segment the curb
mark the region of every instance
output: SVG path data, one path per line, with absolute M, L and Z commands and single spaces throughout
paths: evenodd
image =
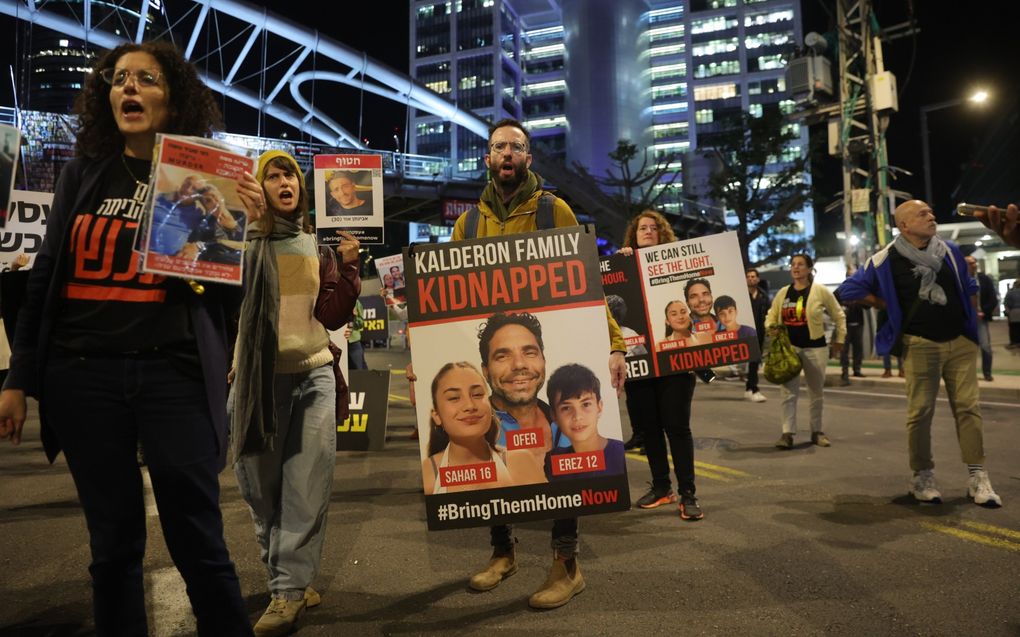
M 848 389 L 853 388 L 877 388 L 904 387 L 906 380 L 895 376 L 888 379 L 883 379 L 878 377 L 852 378 L 849 386 L 840 387 L 841 374 L 829 372 L 826 375 L 825 387 L 831 387 Z M 1008 402 L 1014 402 L 1020 405 L 1020 387 L 995 387 L 994 384 L 998 381 L 986 382 L 979 379 L 979 394 L 981 399 Z

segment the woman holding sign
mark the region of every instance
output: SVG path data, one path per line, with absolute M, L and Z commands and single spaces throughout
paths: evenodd
M 766 319 L 766 329 L 774 332 L 779 325 L 786 326 L 790 340 L 800 359 L 809 390 L 811 442 L 824 448 L 832 444 L 822 430 L 823 390 L 827 362 L 830 357 L 839 358 L 846 333 L 845 314 L 832 292 L 822 285 L 813 285 L 813 260 L 809 255 L 801 253 L 791 256 L 791 275 L 793 283 L 781 289 L 776 295 Z M 799 374 L 781 387 L 782 409 L 782 434 L 775 446 L 782 449 L 792 449 L 796 426 L 796 409 L 801 380 Z M 832 344 L 827 348 L 823 313 L 827 313 L 836 326 Z
M 701 520 L 704 516 L 695 494 L 694 451 L 690 422 L 691 407 L 696 381 L 693 373 L 686 372 L 667 376 L 627 381 L 626 386 L 628 410 L 634 423 L 638 419 L 644 432 L 644 443 L 652 478 L 651 489 L 635 502 L 640 508 L 649 509 L 678 501 L 672 489 L 666 445 L 668 440 L 680 494 L 678 506 L 680 518 L 686 521 Z M 627 227 L 621 254 L 633 254 L 635 248 L 643 248 L 676 241 L 675 233 L 664 216 L 653 210 L 646 210 L 633 219 Z M 693 345 L 689 310 L 684 302 L 677 300 L 666 306 L 667 338 L 688 339 L 687 345 Z M 639 409 L 638 415 L 631 408 L 632 404 Z M 673 312 L 672 323 L 670 317 L 671 308 Z
M 478 369 L 468 362 L 451 362 L 443 366 L 432 380 L 431 391 L 433 403 L 428 451 L 429 455 L 422 466 L 425 495 L 541 483 L 546 481 L 543 469 L 529 450 L 507 451 L 496 446 L 499 425 L 489 400 L 486 382 Z
M 138 272 L 133 243 L 149 187 L 148 180 L 157 133 L 208 135 L 220 116 L 215 100 L 192 66 L 171 43 L 124 44 L 101 56 L 77 100 L 77 156 L 61 171 L 46 227 L 46 235 L 29 278 L 26 303 L 20 313 L 10 374 L 0 395 L 0 435 L 20 442 L 27 394 L 39 398 L 42 441 L 50 461 L 63 449 L 87 521 L 90 537 L 94 619 L 98 635 L 147 634 L 143 568 L 147 525 L 142 472 L 136 458 L 142 447 L 165 541 L 185 582 L 200 635 L 248 635 L 252 633 L 234 569 L 223 538 L 218 475 L 226 456 L 227 319 L 238 310 L 241 288 L 210 283 L 192 288 L 185 280 Z M 260 216 L 264 201 L 260 187 L 247 172 L 236 188 L 250 220 Z
M 238 487 L 251 510 L 261 554 L 269 579 L 270 604 L 254 628 L 257 635 L 288 634 L 305 608 L 319 603 L 321 597 L 310 586 L 319 569 L 336 456 L 336 426 L 347 406 L 347 386 L 330 346 L 328 331 L 341 329 L 350 319 L 361 288 L 357 240 L 348 233 L 337 230 L 342 240 L 335 250 L 318 247 L 308 220 L 308 197 L 302 173 L 293 156 L 275 149 L 260 155 L 257 176 L 268 203 L 268 215 L 250 228 L 245 258 L 246 295 L 240 311 L 231 402 L 231 430 Z

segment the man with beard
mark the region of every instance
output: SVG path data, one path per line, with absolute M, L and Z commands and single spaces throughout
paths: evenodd
M 577 221 L 567 202 L 542 190 L 543 178 L 531 171 L 530 136 L 521 123 L 512 119 L 502 119 L 490 128 L 489 151 L 485 157 L 491 179 L 481 196 L 478 206 L 461 215 L 454 226 L 452 240 L 508 235 L 558 227 L 577 226 Z M 538 401 L 537 394 L 545 379 L 543 350 L 539 326 L 537 332 L 524 324 L 528 320 L 519 320 L 513 325 L 487 327 L 480 336 L 480 352 L 485 373 L 493 390 L 493 405 L 518 422 L 518 427 L 540 427 L 549 434 L 547 445 L 554 445 L 557 431 L 547 405 Z M 577 518 L 554 520 L 552 533 L 553 563 L 549 576 L 541 588 L 528 599 L 531 607 L 548 609 L 563 606 L 586 587 L 576 560 L 578 539 Z M 517 570 L 514 536 L 509 525 L 491 527 L 492 556 L 487 567 L 470 579 L 470 588 L 481 591 L 492 590 Z M 611 345 L 609 363 L 612 386 L 619 391 L 626 377 L 625 346 L 620 329 L 606 309 Z M 516 361 L 508 366 L 494 360 L 497 352 L 513 356 Z M 508 419 L 504 418 L 503 430 L 508 429 Z M 511 334 L 516 344 L 509 344 Z M 505 334 L 508 344 L 502 342 Z

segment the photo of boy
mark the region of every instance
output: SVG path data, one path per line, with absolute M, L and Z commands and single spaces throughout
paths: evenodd
M 558 427 L 571 443 L 569 447 L 555 447 L 546 455 L 545 472 L 550 481 L 597 475 L 612 475 L 624 473 L 624 448 L 623 441 L 602 436 L 597 427 L 603 410 L 599 379 L 589 368 L 578 364 L 568 364 L 557 369 L 549 379 L 547 389 L 551 410 Z M 556 474 L 552 468 L 557 456 L 603 450 L 604 462 L 602 467 L 577 473 Z
M 720 325 L 719 332 L 735 332 L 738 339 L 751 338 L 757 338 L 757 334 L 754 327 L 739 324 L 737 320 L 737 309 L 735 300 L 726 294 L 717 298 L 714 303 L 714 311 Z

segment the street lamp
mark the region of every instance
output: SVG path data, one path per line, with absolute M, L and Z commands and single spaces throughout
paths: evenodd
M 933 206 L 932 186 L 930 160 L 929 139 L 927 120 L 927 113 L 957 106 L 967 101 L 977 104 L 982 104 L 990 98 L 986 90 L 977 90 L 970 96 L 966 98 L 959 98 L 923 106 L 920 110 L 920 123 L 922 143 L 924 181 L 925 185 L 925 201 L 929 206 Z

